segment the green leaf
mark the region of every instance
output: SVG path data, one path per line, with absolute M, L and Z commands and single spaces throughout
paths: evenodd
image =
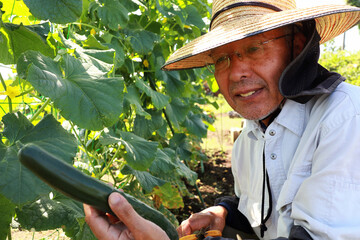
M 74 137 L 64 130 L 58 122 L 50 115 L 45 116 L 36 126 L 30 127 L 30 123 L 25 121 L 24 117 L 19 113 L 6 114 L 3 118 L 3 123 L 5 127 L 4 133 L 4 138 L 11 137 L 13 142 L 21 142 L 22 144 L 33 143 L 38 145 L 54 155 L 70 163 L 75 155 L 77 147 Z M 19 149 L 15 143 L 9 146 L 0 143 L 0 193 L 10 200 L 15 204 L 20 205 L 38 198 L 39 195 L 48 193 L 51 189 L 26 168 L 21 165 L 17 155 Z M 15 136 L 17 132 L 19 135 Z
M 155 158 L 158 145 L 158 142 L 151 142 L 144 139 L 132 133 L 126 132 L 121 132 L 120 134 L 121 136 L 127 152 L 125 155 L 125 159 L 130 166 L 131 167 L 136 170 L 144 171 L 148 169 L 152 163 Z
M 151 97 L 153 103 L 156 108 L 160 110 L 161 109 L 162 109 L 169 103 L 170 97 L 158 92 L 151 89 L 145 82 L 140 79 L 137 79 L 135 83 L 136 86 L 143 91 L 150 97 Z
M 131 45 L 135 52 L 143 55 L 147 54 L 153 50 L 154 46 L 159 39 L 159 35 L 156 34 L 152 32 L 144 30 L 139 30 L 123 29 L 124 33 L 129 36 L 128 37 L 130 41 Z
M 185 154 L 181 152 L 185 152 L 189 150 L 186 149 L 190 147 L 190 146 L 188 142 L 186 142 L 186 136 L 183 134 L 176 134 L 172 140 L 171 141 L 171 145 L 179 143 L 179 147 L 176 150 L 176 152 L 172 149 L 167 148 L 162 151 L 170 158 L 171 158 L 176 167 L 175 171 L 177 172 L 172 175 L 179 179 L 182 178 L 186 179 L 191 185 L 195 185 L 197 178 L 197 173 L 193 171 L 182 162 L 180 160 L 177 154 L 181 156 Z M 187 152 L 190 153 L 191 155 L 191 152 Z M 188 145 L 187 147 L 185 146 Z
M 189 159 L 192 154 L 191 147 L 191 145 L 188 139 L 185 134 L 181 133 L 182 134 L 175 134 L 169 143 L 170 148 L 174 149 L 181 159 Z
M 63 117 L 70 120 L 80 127 L 92 130 L 99 130 L 112 125 L 117 121 L 119 116 L 122 111 L 122 107 L 124 83 L 122 79 L 117 77 L 109 78 L 102 76 L 102 72 L 88 63 L 83 63 L 79 60 L 69 55 L 64 55 L 60 65 L 51 59 L 36 52 L 30 51 L 23 55 L 19 62 L 18 70 L 22 73 L 28 64 L 27 79 L 34 87 L 37 91 L 53 100 L 55 107 L 59 108 Z
M 93 65 L 94 66 L 104 74 L 106 74 L 111 71 L 114 65 L 114 61 L 115 51 L 114 49 L 101 50 L 93 49 L 87 49 L 83 48 L 79 45 L 72 41 L 64 38 L 64 36 L 60 34 L 60 38 L 65 47 L 72 49 L 75 49 L 75 54 L 83 60 L 84 60 L 88 63 Z
M 126 26 L 129 19 L 128 14 L 128 10 L 117 0 L 99 0 L 98 5 L 99 3 L 99 5 L 96 10 L 101 23 L 109 27 L 113 30 L 117 31 L 119 28 L 123 28 Z
M 201 29 L 205 27 L 205 24 L 203 20 L 196 7 L 192 5 L 187 5 L 184 10 L 186 13 L 187 17 L 186 18 L 186 22 L 184 22 L 188 25 L 194 25 L 199 28 Z
M 190 112 L 189 113 L 185 120 L 183 124 L 188 130 L 188 131 L 197 136 L 201 138 L 205 138 L 207 135 L 207 128 L 206 124 L 202 121 L 201 116 L 197 114 L 192 114 L 194 113 Z
M 175 97 L 179 97 L 184 96 L 185 92 L 185 84 L 183 81 L 179 80 L 180 78 L 178 72 L 166 72 L 166 78 L 164 78 L 164 80 L 166 83 L 166 90 L 169 95 Z
M 54 56 L 53 50 L 47 45 L 45 36 L 49 31 L 49 23 L 45 23 L 36 25 L 27 26 L 11 24 L 12 23 L 3 23 L 0 29 L 0 62 L 4 64 L 15 64 L 22 53 L 28 50 L 34 50 L 40 52 L 45 55 L 52 57 Z
M 44 20 L 49 20 L 54 23 L 64 24 L 67 23 L 74 22 L 81 16 L 82 12 L 82 0 L 23 0 L 25 4 L 26 4 L 30 11 L 36 18 Z
M 182 100 L 178 98 L 174 98 L 171 103 L 166 106 L 166 110 L 167 115 L 175 127 L 178 129 L 180 128 L 180 124 L 185 120 L 186 116 L 190 110 L 190 106 L 187 104 L 181 101 Z
M 156 157 L 149 169 L 152 174 L 156 176 L 165 176 L 172 172 L 177 166 L 177 165 L 167 153 L 160 149 L 158 149 L 157 152 Z M 175 157 L 174 155 L 171 157 Z
M 4 127 L 3 136 L 7 138 L 9 142 L 10 145 L 12 145 L 17 141 L 21 139 L 30 132 L 33 128 L 34 127 L 25 116 L 19 113 L 14 113 L 16 114 L 8 114 L 4 116 L 2 120 L 5 126 Z
M 55 196 L 52 200 L 47 195 L 34 202 L 28 204 L 19 209 L 16 210 L 18 220 L 22 227 L 29 230 L 33 228 L 37 231 L 42 231 L 54 229 L 62 227 L 66 234 L 66 235 L 72 239 L 96 239 L 84 221 L 85 216 L 83 210 L 82 203 L 70 199 L 58 193 L 54 192 Z
M 101 50 L 108 50 L 108 47 L 99 42 L 93 35 L 89 35 L 86 40 L 82 43 L 84 48 L 91 48 Z
M 2 195 L 0 193 L 0 239 L 6 239 L 10 226 L 11 221 L 12 223 L 12 217 L 14 216 L 15 212 L 15 205 L 10 202 L 12 201 L 10 201 Z
M 134 85 L 131 85 L 127 87 L 127 92 L 124 97 L 126 101 L 127 101 L 134 106 L 135 106 L 136 112 L 136 114 L 144 117 L 147 119 L 151 119 L 151 115 L 148 113 L 142 108 L 139 91 L 138 90 Z
M 121 171 L 122 174 L 126 174 L 126 175 L 130 174 L 134 175 L 139 182 L 143 189 L 148 193 L 150 193 L 153 189 L 153 188 L 157 186 L 161 186 L 165 184 L 167 182 L 165 181 L 155 177 L 148 172 L 146 171 L 140 171 L 132 169 L 130 166 L 126 165 L 125 165 L 123 169 Z
M 136 116 L 134 124 L 133 130 L 135 134 L 146 139 L 150 138 L 154 132 L 161 128 L 162 127 L 164 123 L 164 119 L 162 117 L 162 113 L 163 112 L 159 111 L 148 110 L 151 116 L 151 119 L 146 119 L 146 117 L 139 115 Z

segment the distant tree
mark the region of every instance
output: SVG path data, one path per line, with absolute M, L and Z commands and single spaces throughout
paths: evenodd
M 347 0 L 347 4 L 358 7 L 360 7 L 360 0 Z M 358 24 L 359 30 L 360 28 L 360 24 Z
M 347 0 L 347 2 L 348 4 L 353 6 L 360 7 L 360 0 Z

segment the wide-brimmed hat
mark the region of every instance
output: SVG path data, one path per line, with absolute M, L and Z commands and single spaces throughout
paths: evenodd
M 211 64 L 213 61 L 209 54 L 211 50 L 220 46 L 261 33 L 291 24 L 314 19 L 316 23 L 316 27 L 317 31 L 320 36 L 320 44 L 328 41 L 339 35 L 358 23 L 360 20 L 360 8 L 343 5 L 328 5 L 305 8 L 297 8 L 294 0 L 260 0 L 256 1 L 238 0 L 214 0 L 212 10 L 212 19 L 210 25 L 210 31 L 194 40 L 173 53 L 161 69 L 168 70 L 176 70 L 203 67 L 207 64 Z

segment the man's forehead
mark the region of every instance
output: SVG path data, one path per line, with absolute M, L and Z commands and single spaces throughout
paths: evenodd
M 284 34 L 284 28 L 277 28 L 272 30 L 261 33 L 251 36 L 232 42 L 226 44 L 218 47 L 211 50 L 211 54 L 221 51 L 225 49 L 232 48 L 240 46 L 245 45 L 250 42 L 257 41 L 265 41 L 272 38 L 280 36 L 278 35 L 280 34 Z

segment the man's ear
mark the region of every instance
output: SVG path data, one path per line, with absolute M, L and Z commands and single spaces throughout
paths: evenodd
M 295 58 L 301 53 L 304 48 L 306 43 L 306 39 L 305 35 L 301 32 L 296 32 L 294 36 L 293 48 L 294 54 L 293 52 Z

